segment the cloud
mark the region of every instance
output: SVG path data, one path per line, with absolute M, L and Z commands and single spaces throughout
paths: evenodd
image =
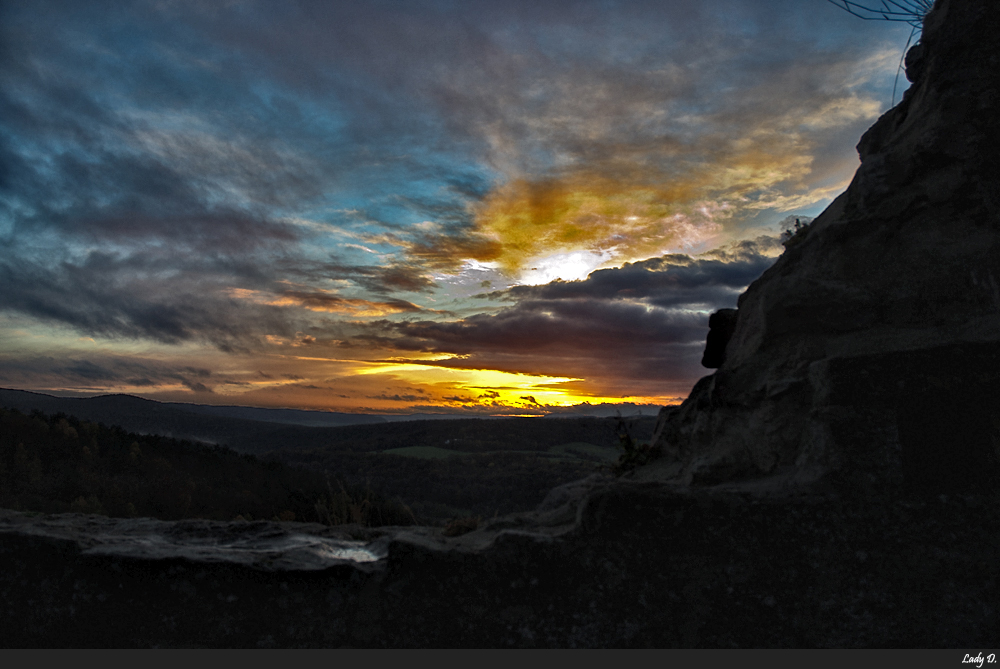
M 507 290 L 479 295 L 485 298 L 505 301 L 538 300 L 558 300 L 586 298 L 642 300 L 659 307 L 708 306 L 733 302 L 734 295 L 763 273 L 773 262 L 782 249 L 776 237 L 762 236 L 752 240 L 743 240 L 694 257 L 684 254 L 670 254 L 633 263 L 626 263 L 622 267 L 593 271 L 585 281 L 556 281 L 540 286 L 515 286 Z
M 202 383 L 189 380 L 185 379 L 180 379 L 181 383 L 186 387 L 193 392 L 198 393 L 211 393 L 214 391 Z
M 0 260 L 0 281 L 5 287 L 0 293 L 0 309 L 14 311 L 42 321 L 68 325 L 87 334 L 111 338 L 145 339 L 171 344 L 191 340 L 208 342 L 224 350 L 244 349 L 253 346 L 264 332 L 287 335 L 295 333 L 295 324 L 289 322 L 280 308 L 266 305 L 245 305 L 219 294 L 213 287 L 213 274 L 194 271 L 178 276 L 176 268 L 158 266 L 154 261 L 144 266 L 140 255 L 120 256 L 92 252 L 76 263 L 67 261 L 54 267 L 17 258 Z
M 319 312 L 345 314 L 357 317 L 382 316 L 393 314 L 425 311 L 421 307 L 406 301 L 398 299 L 378 301 L 344 297 L 333 293 L 311 290 L 291 290 L 287 289 L 272 293 L 246 289 L 231 289 L 225 292 L 231 297 L 256 303 L 277 306 L 297 306 L 313 312 Z
M 781 246 L 773 236 L 740 241 L 698 256 L 673 254 L 591 273 L 587 279 L 573 282 L 557 281 L 537 286 L 520 286 L 484 295 L 509 306 L 458 320 L 434 320 L 376 321 L 363 328 L 354 341 L 404 351 L 446 355 L 430 359 L 413 359 L 416 364 L 461 369 L 487 369 L 587 379 L 585 383 L 571 382 L 563 385 L 582 391 L 597 384 L 628 380 L 622 384 L 661 380 L 673 384 L 691 383 L 704 372 L 699 362 L 707 332 L 708 313 L 718 308 L 735 306 L 739 293 L 773 263 Z
M 616 260 L 632 260 L 711 243 L 725 230 L 740 226 L 763 210 L 783 211 L 817 205 L 844 187 L 846 175 L 830 184 L 831 163 L 840 171 L 855 155 L 843 136 L 856 137 L 885 105 L 870 93 L 870 83 L 896 66 L 891 49 L 826 50 L 812 37 L 790 28 L 801 17 L 789 3 L 715 3 L 699 12 L 679 3 L 616 8 L 615 35 L 599 24 L 601 12 L 589 3 L 575 6 L 590 18 L 558 26 L 558 37 L 520 22 L 529 11 L 524 8 L 491 14 L 491 20 L 474 22 L 485 47 L 467 60 L 438 62 L 438 71 L 448 74 L 430 82 L 420 79 L 428 103 L 438 109 L 452 133 L 477 143 L 483 160 L 500 175 L 492 189 L 469 202 L 474 224 L 462 233 L 481 243 L 452 249 L 442 245 L 443 254 L 496 262 L 509 274 L 518 274 L 543 256 L 581 250 L 610 254 Z M 697 15 L 698 28 L 688 35 L 676 29 Z M 612 40 L 624 29 L 635 41 L 627 45 Z M 736 15 L 747 30 L 731 30 Z M 427 247 L 419 243 L 411 247 L 417 258 Z M 524 29 L 504 32 L 513 23 Z
M 426 398 L 417 395 L 407 394 L 402 395 L 398 394 L 390 395 L 384 393 L 377 395 L 372 395 L 366 396 L 370 399 L 375 399 L 396 402 L 413 402 L 422 400 Z M 444 398 L 448 400 L 452 398 Z
M 281 91 L 253 112 L 273 122 L 280 108 L 294 146 L 311 150 L 288 155 L 266 144 L 257 151 L 238 134 L 221 140 L 217 131 L 184 137 L 162 128 L 142 136 L 149 154 L 199 164 L 219 182 L 242 184 L 230 165 L 280 164 L 287 180 L 239 191 L 295 194 L 299 199 L 335 178 L 354 188 L 370 222 L 393 227 L 417 214 L 447 227 L 437 235 L 399 228 L 392 240 L 407 262 L 431 271 L 454 271 L 464 258 L 497 263 L 508 273 L 519 273 L 540 255 L 585 250 L 610 253 L 616 260 L 632 260 L 706 244 L 759 209 L 798 209 L 830 197 L 842 185 L 845 160 L 854 157 L 841 135 L 854 136 L 879 113 L 879 102 L 870 95 L 871 82 L 895 66 L 888 50 L 871 48 L 873 29 L 852 24 L 834 51 L 803 30 L 848 24 L 851 18 L 818 8 L 814 18 L 794 2 L 628 3 L 609 11 L 597 2 L 547 3 L 543 10 L 518 1 L 499 8 L 475 2 L 454 6 L 424 3 L 346 6 L 307 2 L 284 9 L 250 1 L 241 13 L 209 11 L 189 3 L 164 4 L 144 18 L 187 30 L 179 41 L 196 47 L 203 60 L 233 81 L 207 99 L 220 108 L 224 96 L 257 99 L 257 94 L 241 90 L 251 70 Z M 174 70 L 191 71 L 192 83 L 209 75 L 171 51 Z M 317 105 L 331 110 L 324 132 L 306 120 Z M 396 285 L 375 277 L 364 287 L 384 291 Z M 425 280 L 401 284 L 407 291 L 429 288 Z M 842 177 L 828 184 L 834 170 Z
M 795 211 L 808 214 L 844 186 L 857 161 L 852 145 L 886 101 L 899 54 L 886 27 L 857 22 L 835 8 L 789 0 L 605 3 L 598 0 L 334 3 L 325 2 L 208 4 L 186 0 L 112 4 L 42 0 L 0 4 L 0 317 L 12 325 L 0 333 L 44 372 L 79 384 L 225 392 L 225 380 L 270 384 L 264 392 L 319 404 L 331 391 L 305 388 L 309 366 L 326 358 L 411 357 L 424 367 L 509 370 L 579 379 L 564 385 L 582 393 L 603 389 L 684 385 L 695 377 L 707 310 L 733 304 L 740 289 L 765 269 L 780 248 L 761 240 L 725 246 Z M 57 341 L 67 329 L 95 338 L 94 346 L 147 347 L 147 367 L 74 354 L 58 370 L 38 356 L 38 331 Z M 253 359 L 242 368 L 203 378 L 177 362 L 195 350 L 212 361 Z M 369 379 L 348 394 L 373 398 L 384 388 Z M 304 388 L 280 390 L 287 371 L 296 372 Z M 465 392 L 436 389 L 434 397 L 467 397 Z M 419 394 L 393 385 L 384 397 Z
M 689 312 L 672 312 L 662 309 L 650 309 L 645 305 L 622 301 L 578 300 L 526 300 L 495 314 L 472 316 L 461 321 L 441 323 L 429 321 L 390 323 L 379 323 L 400 335 L 392 341 L 393 346 L 404 349 L 465 355 L 483 350 L 530 353 L 552 349 L 561 353 L 603 350 L 605 355 L 614 356 L 626 345 L 681 342 L 689 341 L 700 328 L 700 316 Z
M 14 359 L 8 356 L 0 357 L 0 382 L 17 386 L 37 388 L 73 388 L 79 390 L 91 389 L 101 391 L 116 388 L 184 388 L 197 393 L 213 393 L 213 389 L 205 383 L 214 376 L 211 370 L 185 365 L 126 356 L 98 353 L 85 357 L 61 358 L 42 356 Z
M 309 259 L 296 258 L 278 263 L 278 271 L 283 275 L 307 282 L 318 280 L 349 282 L 363 289 L 379 295 L 394 293 L 429 293 L 437 286 L 430 276 L 430 270 L 416 262 L 390 262 L 383 266 L 365 265 L 354 265 L 340 262 L 322 261 L 313 261 Z
M 17 177 L 5 179 L 6 195 L 0 210 L 13 220 L 18 238 L 52 232 L 90 242 L 126 245 L 163 241 L 204 252 L 234 252 L 295 241 L 300 235 L 295 228 L 263 212 L 320 194 L 315 168 L 306 156 L 285 155 L 267 145 L 274 141 L 255 141 L 224 126 L 204 128 L 203 116 L 141 112 L 110 108 L 98 100 L 114 92 L 112 83 L 87 89 L 85 81 L 72 76 L 71 60 L 46 63 L 46 71 L 70 71 L 50 76 L 23 65 L 3 78 L 0 106 L 7 121 L 0 133 L 3 161 Z M 26 55 L 40 68 L 39 54 Z

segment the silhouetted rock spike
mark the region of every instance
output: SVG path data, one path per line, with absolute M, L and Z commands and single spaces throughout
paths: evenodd
M 734 309 L 720 309 L 709 316 L 709 331 L 706 342 L 706 346 L 701 363 L 705 368 L 716 368 L 721 367 L 725 360 L 726 347 L 729 342 L 736 327 L 738 311 Z

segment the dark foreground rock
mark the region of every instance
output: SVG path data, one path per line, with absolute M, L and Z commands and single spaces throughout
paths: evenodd
M 116 521 L 81 515 L 31 518 L 10 511 L 0 514 L 0 639 L 5 647 L 954 647 L 992 647 L 1000 630 L 1000 521 L 995 499 L 977 495 L 859 503 L 834 496 L 779 498 L 603 482 L 583 492 L 577 514 L 571 501 L 547 512 L 512 516 L 462 537 L 448 538 L 429 528 L 400 528 L 347 532 L 300 524 Z M 345 543 L 367 562 L 344 561 L 335 548 Z

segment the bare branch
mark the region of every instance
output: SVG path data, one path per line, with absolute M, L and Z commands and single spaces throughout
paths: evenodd
M 923 19 L 933 6 L 933 0 L 881 0 L 880 4 L 859 2 L 852 0 L 827 0 L 832 4 L 859 18 L 866 20 L 879 20 L 895 22 L 905 22 L 919 30 L 922 26 Z

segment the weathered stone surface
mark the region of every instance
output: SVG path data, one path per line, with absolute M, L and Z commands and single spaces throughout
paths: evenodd
M 666 410 L 655 438 L 669 458 L 635 475 L 642 480 L 673 480 L 693 485 L 743 481 L 749 485 L 798 485 L 833 475 L 862 490 L 906 487 L 934 492 L 956 489 L 961 479 L 993 480 L 1000 460 L 1000 159 L 995 147 L 1000 146 L 1000 4 L 978 0 L 940 0 L 927 18 L 921 42 L 907 57 L 908 73 L 915 81 L 898 106 L 883 115 L 857 145 L 863 163 L 849 188 L 804 231 L 791 237 L 778 261 L 740 297 L 737 325 L 717 373 L 700 381 L 681 408 Z
M 115 521 L 79 515 L 40 518 L 0 511 L 0 645 L 11 647 L 988 647 L 995 645 L 1000 610 L 996 574 L 1000 525 L 995 498 L 958 497 L 874 505 L 831 496 L 767 497 L 608 481 L 595 483 L 577 502 L 572 523 L 545 525 L 535 513 L 516 516 L 460 537 L 448 538 L 429 528 L 385 528 L 362 539 L 362 546 L 385 555 L 376 562 L 351 563 L 334 559 L 318 570 L 318 559 L 282 560 L 274 545 L 291 537 L 315 537 L 318 544 L 333 538 L 329 529 L 292 523 L 229 523 L 211 530 L 214 551 L 195 524 Z M 134 550 L 144 525 L 157 549 Z M 233 545 L 253 547 L 254 558 L 235 554 Z M 182 543 L 200 543 L 197 551 L 186 550 Z

